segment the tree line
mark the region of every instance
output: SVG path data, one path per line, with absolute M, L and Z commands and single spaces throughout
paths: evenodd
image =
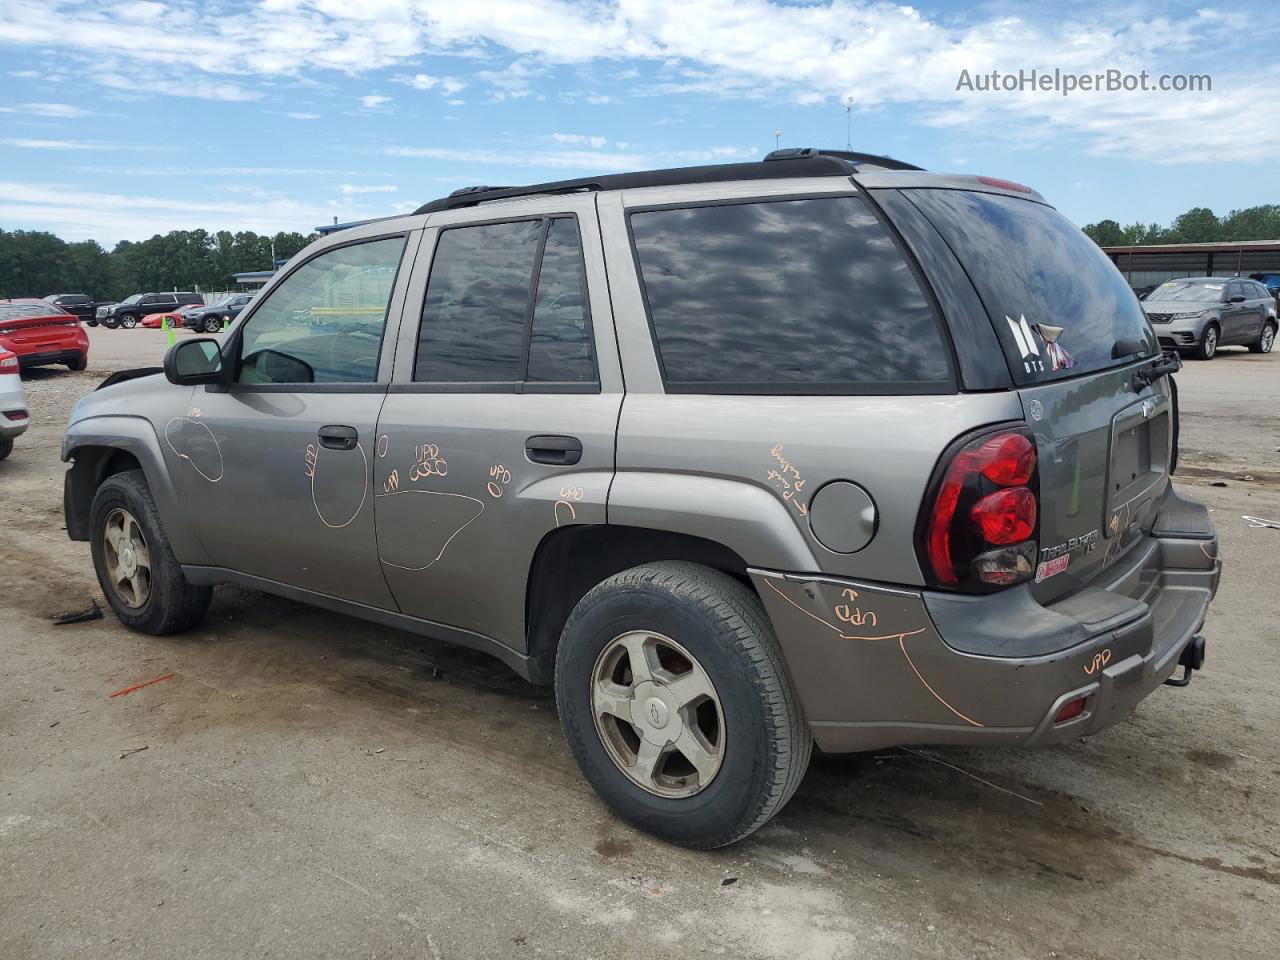
M 272 269 L 274 258 L 288 259 L 316 237 L 295 232 L 279 232 L 273 237 L 246 231 L 177 230 L 139 242 L 121 241 L 109 252 L 94 240 L 69 243 L 49 232 L 0 229 L 0 298 L 40 297 L 56 293 L 84 293 L 97 300 L 119 300 L 135 293 L 153 291 L 215 291 L 231 289 L 233 273 Z
M 1232 211 L 1220 218 L 1209 208 L 1195 207 L 1178 216 L 1166 227 L 1154 223 L 1146 224 L 1138 223 L 1122 226 L 1115 220 L 1106 219 L 1086 225 L 1082 230 L 1101 246 L 1128 246 L 1177 243 L 1219 242 L 1280 239 L 1280 204 L 1268 204 Z

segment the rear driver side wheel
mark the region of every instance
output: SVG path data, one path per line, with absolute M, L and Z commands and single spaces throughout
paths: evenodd
M 689 562 L 659 562 L 631 568 L 597 585 L 581 600 L 566 623 L 556 657 L 555 690 L 562 726 L 578 765 L 596 792 L 620 817 L 666 841 L 706 850 L 730 844 L 754 832 L 784 807 L 802 780 L 813 747 L 810 732 L 786 671 L 784 658 L 759 599 L 746 586 L 724 573 Z
M 158 513 L 142 472 L 134 470 L 112 475 L 100 485 L 91 507 L 90 534 L 91 551 L 98 580 L 110 606 L 123 624 L 145 633 L 161 635 L 187 630 L 202 620 L 212 597 L 212 587 L 192 585 L 186 580 L 160 524 Z
M 1271 352 L 1275 340 L 1276 332 L 1276 325 L 1275 321 L 1268 320 L 1264 325 L 1257 341 L 1249 345 L 1249 351 L 1256 353 L 1265 354 Z

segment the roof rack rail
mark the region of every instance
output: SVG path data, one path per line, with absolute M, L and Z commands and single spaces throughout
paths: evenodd
M 803 148 L 783 148 L 771 152 L 764 157 L 764 162 L 773 162 L 792 159 L 804 159 L 816 157 L 833 157 L 848 161 L 856 165 L 872 165 L 892 170 L 923 170 L 924 168 L 886 156 L 854 151 L 833 150 L 809 147 Z
M 471 206 L 492 201 L 530 196 L 711 182 L 829 176 L 848 176 L 856 172 L 854 164 L 842 157 L 814 154 L 792 159 L 784 158 L 772 163 L 751 162 L 665 169 L 599 176 L 515 187 L 487 188 L 468 188 L 420 206 L 414 214 L 423 214 Z

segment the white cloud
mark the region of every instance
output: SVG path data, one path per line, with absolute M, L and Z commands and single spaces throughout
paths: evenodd
M 113 145 L 102 142 L 56 139 L 17 138 L 4 138 L 0 143 L 10 146 L 25 149 L 64 150 L 103 150 L 110 149 Z
M 18 104 L 12 107 L 0 107 L 0 112 L 27 114 L 34 116 L 50 118 L 77 118 L 89 116 L 89 112 L 80 108 L 68 104 L 56 103 L 35 102 Z
M 300 201 L 268 191 L 249 191 L 247 201 L 222 198 L 199 201 L 150 196 L 101 193 L 64 185 L 0 181 L 0 223 L 18 224 L 28 229 L 51 229 L 60 236 L 74 240 L 93 238 L 109 246 L 121 239 L 138 240 L 175 229 L 191 229 L 202 224 L 208 229 L 248 230 L 273 234 L 282 229 L 306 232 L 336 216 L 343 221 L 387 214 L 388 209 L 361 207 L 348 198 L 321 203 Z
M 390 102 L 391 98 L 385 95 L 373 94 L 361 96 L 361 104 L 366 109 L 375 109 L 386 103 Z
M 395 82 L 402 83 L 412 87 L 418 90 L 429 90 L 433 88 L 440 82 L 440 78 L 423 73 L 419 73 L 411 76 L 399 77 L 393 78 Z
M 567 144 L 586 144 L 597 149 L 604 147 L 608 143 L 607 138 L 600 136 L 589 136 L 578 134 L 552 133 L 549 137 L 556 142 Z
M 398 186 L 389 184 L 377 185 L 363 185 L 347 184 L 343 183 L 337 187 L 338 192 L 348 196 L 361 194 L 380 193 L 392 193 L 398 191 Z
M 771 98 L 834 106 L 852 94 L 861 110 L 885 104 L 906 105 L 937 126 L 979 126 L 986 134 L 1049 139 L 1081 134 L 1094 151 L 1153 161 L 1266 161 L 1280 151 L 1280 68 L 1258 52 L 1276 49 L 1279 28 L 1263 16 L 1155 4 L 1155 0 L 1044 11 L 1001 3 L 974 6 L 957 16 L 941 16 L 890 0 L 795 4 L 752 0 L 517 0 L 500 5 L 466 0 L 376 0 L 268 0 L 231 12 L 219 4 L 136 2 L 92 5 L 76 0 L 0 0 L 0 43 L 31 50 L 56 38 L 60 62 L 80 60 L 94 80 L 135 95 L 160 94 L 234 100 L 260 97 L 259 78 L 296 77 L 327 71 L 359 76 L 388 67 L 410 71 L 428 55 L 483 67 L 456 78 L 409 72 L 410 83 L 451 96 L 453 83 L 479 87 L 494 101 L 538 97 L 538 88 L 558 65 L 651 65 L 659 79 L 586 95 L 587 104 L 609 104 L 622 96 L 696 94 L 737 98 Z M 1213 73 L 1213 94 L 974 94 L 955 90 L 960 70 L 1009 72 L 1032 66 L 1095 74 L 1111 67 L 1126 72 Z M 148 53 L 142 74 L 113 75 L 96 65 L 122 59 L 135 63 L 140 48 Z
M 287 112 L 285 115 L 293 119 L 307 121 L 321 119 L 321 114 L 305 112 Z

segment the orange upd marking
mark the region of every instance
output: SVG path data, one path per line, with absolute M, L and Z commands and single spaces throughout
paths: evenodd
M 1112 655 L 1111 649 L 1107 648 L 1100 652 L 1095 654 L 1090 665 L 1084 666 L 1084 672 L 1088 675 L 1092 675 L 1100 669 L 1106 666 L 1110 662 Z
M 166 680 L 175 676 L 175 673 L 168 674 L 127 687 L 112 693 L 108 696 L 112 698 L 127 695 L 137 690 Z
M 968 717 L 955 708 L 935 691 L 925 679 L 907 653 L 905 649 L 905 636 L 899 636 L 899 643 L 901 651 L 917 677 L 934 698 L 956 716 L 975 727 L 983 727 L 983 724 Z

